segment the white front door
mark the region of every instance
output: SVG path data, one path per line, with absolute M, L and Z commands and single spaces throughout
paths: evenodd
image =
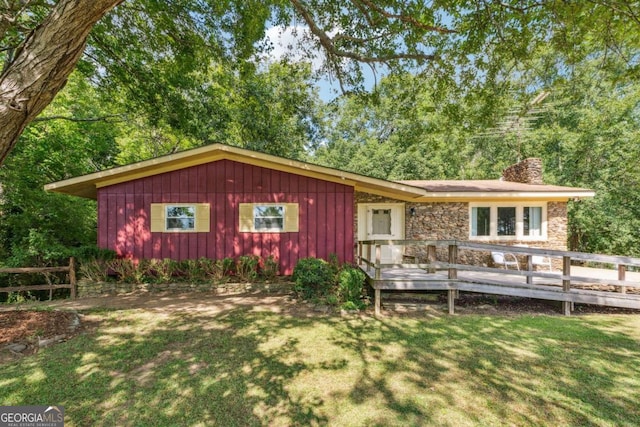
M 404 239 L 405 220 L 404 215 L 404 204 L 398 203 L 386 203 L 382 204 L 358 204 L 358 240 L 399 240 Z M 402 246 L 394 245 L 382 245 L 381 262 L 385 264 L 402 262 Z

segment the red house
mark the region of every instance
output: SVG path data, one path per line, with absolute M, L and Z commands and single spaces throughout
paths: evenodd
M 547 185 L 493 181 L 432 181 L 392 182 L 220 144 L 215 144 L 49 184 L 44 189 L 98 200 L 98 246 L 114 250 L 124 257 L 190 259 L 205 257 L 216 259 L 252 254 L 264 257 L 272 255 L 279 260 L 282 274 L 291 274 L 298 259 L 306 257 L 326 258 L 333 253 L 343 262 L 354 261 L 355 238 L 397 239 L 416 238 L 494 239 L 511 242 L 534 241 L 539 245 L 556 248 L 566 244 L 566 203 L 570 198 L 594 196 L 590 190 Z M 504 236 L 495 227 L 501 216 L 511 215 L 513 234 Z M 392 260 L 402 255 L 389 246 L 383 255 Z M 479 218 L 485 218 L 484 230 L 492 234 L 478 235 Z M 531 236 L 523 234 L 523 220 L 527 231 L 536 230 Z

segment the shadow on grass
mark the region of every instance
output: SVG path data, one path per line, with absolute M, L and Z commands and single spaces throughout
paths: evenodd
M 336 343 L 346 350 L 354 350 L 365 366 L 348 398 L 358 404 L 366 396 L 381 395 L 384 406 L 393 412 L 397 424 L 430 425 L 640 425 L 640 410 L 636 402 L 640 397 L 640 341 L 638 332 L 632 337 L 620 331 L 625 329 L 625 319 L 602 316 L 597 320 L 571 319 L 545 316 L 499 317 L 468 316 L 464 317 L 446 317 L 436 320 L 421 320 L 402 318 L 387 318 L 376 324 L 360 325 L 342 324 Z M 389 425 L 389 416 L 367 419 L 366 425 Z M 394 344 L 400 349 L 395 356 L 386 354 Z
M 640 343 L 637 336 L 629 335 L 618 317 L 606 317 L 598 319 L 547 317 L 444 317 L 440 319 L 388 318 L 379 321 L 370 318 L 300 317 L 257 311 L 245 306 L 215 314 L 179 312 L 167 315 L 147 310 L 102 311 L 93 315 L 102 319 L 97 330 L 5 367 L 0 378 L 0 401 L 7 405 L 36 404 L 63 404 L 69 425 L 475 425 L 529 425 L 552 424 L 593 425 L 640 425 L 640 412 L 636 404 L 640 397 Z

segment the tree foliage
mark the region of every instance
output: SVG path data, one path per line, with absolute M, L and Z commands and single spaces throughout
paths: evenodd
M 223 142 L 287 157 L 302 158 L 373 176 L 392 179 L 495 178 L 504 167 L 526 156 L 543 156 L 547 182 L 595 188 L 597 198 L 571 205 L 572 248 L 604 252 L 638 254 L 638 182 L 638 50 L 640 46 L 639 2 L 600 0 L 577 2 L 543 2 L 350 0 L 343 3 L 331 0 L 128 0 L 99 18 L 121 1 L 39 0 L 9 0 L 0 4 L 0 157 L 3 192 L 0 234 L 4 255 L 19 258 L 21 248 L 74 246 L 91 240 L 95 219 L 92 205 L 42 193 L 42 183 L 213 142 Z M 275 63 L 261 62 L 274 49 L 264 37 L 269 26 L 293 29 L 299 34 L 290 57 Z M 492 133 L 508 115 L 525 115 L 532 98 L 542 90 L 552 93 L 531 125 L 518 132 Z M 295 61 L 301 57 L 307 60 L 323 60 L 318 71 L 338 81 L 345 95 L 325 106 L 317 98 L 312 67 Z M 361 92 L 365 71 L 386 75 L 370 94 Z M 78 71 L 54 104 L 37 117 L 63 86 L 78 60 Z M 24 128 L 29 125 L 12 157 L 6 157 Z
M 640 43 L 638 3 L 595 0 L 584 2 L 500 2 L 453 0 L 438 2 L 384 0 L 380 1 L 360 0 L 273 0 L 269 1 L 219 0 L 130 0 L 114 10 L 95 30 L 86 51 L 93 60 L 95 76 L 106 82 L 112 78 L 127 86 L 144 107 L 158 106 L 159 115 L 151 115 L 153 119 L 181 122 L 181 108 L 164 108 L 169 100 L 172 107 L 189 104 L 188 90 L 181 79 L 211 62 L 237 63 L 239 76 L 252 67 L 251 57 L 269 46 L 263 42 L 267 25 L 302 26 L 299 49 L 310 59 L 322 52 L 324 72 L 336 77 L 345 91 L 362 84 L 362 66 L 401 72 L 410 69 L 437 78 L 439 92 L 478 82 L 488 85 L 498 84 L 509 72 L 509 68 L 525 62 L 541 46 L 550 46 L 560 54 L 562 63 L 573 64 L 587 58 L 593 48 L 626 59 L 631 73 L 637 73 L 637 59 L 634 53 Z M 4 1 L 0 21 L 0 58 L 4 64 L 0 83 L 0 162 L 4 161 L 26 125 L 36 117 L 62 87 L 82 54 L 88 33 L 107 11 L 120 4 L 123 0 L 61 0 L 54 3 L 38 0 L 16 1 Z
M 3 264 L 22 266 L 47 265 L 70 255 L 74 247 L 96 244 L 96 202 L 58 194 L 45 193 L 42 188 L 46 183 L 100 170 L 111 166 L 117 150 L 115 143 L 117 128 L 109 121 L 82 121 L 59 119 L 45 119 L 53 117 L 113 117 L 112 112 L 104 109 L 94 89 L 80 76 L 73 76 L 63 93 L 45 110 L 44 119 L 31 125 L 22 136 L 21 142 L 0 170 L 0 180 L 2 187 L 0 198 L 0 258 Z

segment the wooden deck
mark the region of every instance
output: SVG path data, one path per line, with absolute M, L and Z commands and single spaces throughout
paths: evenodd
M 602 255 L 478 244 L 474 243 L 445 241 L 447 242 L 425 242 L 434 245 L 449 245 L 449 260 L 445 263 L 433 259 L 427 264 L 417 264 L 385 265 L 360 257 L 361 267 L 366 274 L 368 282 L 374 289 L 376 314 L 381 313 L 381 291 L 433 290 L 447 291 L 449 313 L 454 314 L 455 299 L 459 291 L 513 296 L 562 301 L 564 314 L 569 315 L 574 303 L 579 303 L 628 308 L 640 309 L 640 273 L 626 271 L 627 266 L 640 266 L 640 259 Z M 527 257 L 543 253 L 563 259 L 563 271 L 534 271 L 529 263 L 528 267 L 522 271 L 475 266 L 456 263 L 457 249 L 461 247 L 466 249 L 517 252 L 519 256 Z M 617 269 L 592 268 L 571 265 L 572 260 L 614 263 Z M 416 242 L 402 241 L 401 244 L 415 244 Z M 386 242 L 371 243 L 377 246 Z

